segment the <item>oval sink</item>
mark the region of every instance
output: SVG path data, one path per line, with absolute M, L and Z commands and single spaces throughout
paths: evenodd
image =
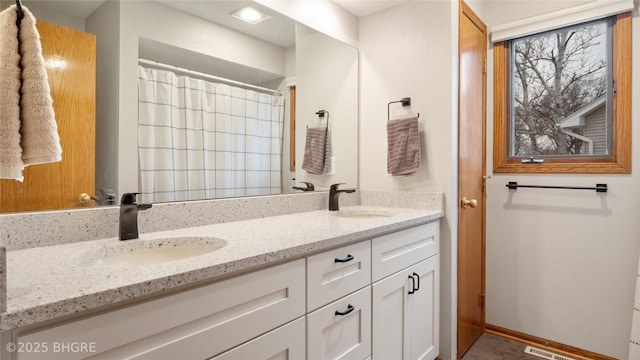
M 354 218 L 369 218 L 386 217 L 390 217 L 395 215 L 392 211 L 377 209 L 347 209 L 345 210 L 340 210 L 336 212 L 337 217 Z
M 90 257 L 89 264 L 96 266 L 136 266 L 158 264 L 187 259 L 216 251 L 224 247 L 227 243 L 224 239 L 205 237 L 181 237 L 179 238 L 171 238 L 151 240 L 128 240 L 115 245 L 106 247 L 95 253 Z

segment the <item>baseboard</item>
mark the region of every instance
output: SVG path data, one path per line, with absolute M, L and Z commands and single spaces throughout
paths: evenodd
M 567 356 L 581 360 L 618 360 L 615 358 L 611 357 L 589 351 L 553 341 L 497 326 L 496 325 L 486 324 L 486 332 L 495 335 L 507 338 L 533 346 Z

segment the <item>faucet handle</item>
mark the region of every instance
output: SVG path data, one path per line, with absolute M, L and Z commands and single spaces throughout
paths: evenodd
M 330 187 L 330 189 L 334 191 L 338 190 L 338 186 L 340 185 L 344 185 L 346 183 L 335 183 L 337 184 L 332 184 Z
M 121 198 L 121 205 L 136 205 L 136 196 L 140 193 L 124 193 Z

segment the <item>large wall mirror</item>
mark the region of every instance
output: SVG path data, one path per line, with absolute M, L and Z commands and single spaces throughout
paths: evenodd
M 303 182 L 313 183 L 316 190 L 323 190 L 334 182 L 357 188 L 358 112 L 358 53 L 356 49 L 252 1 L 116 1 L 34 1 L 24 0 L 38 19 L 96 35 L 95 189 L 76 189 L 65 207 L 105 205 L 125 192 L 142 192 L 144 201 L 161 202 L 278 194 L 297 192 Z M 323 174 L 314 174 L 302 168 L 308 129 L 328 126 L 327 158 L 329 166 Z M 231 15 L 249 4 L 270 18 L 257 24 L 244 23 Z M 80 204 L 76 196 L 85 191 L 98 200 Z M 38 205 L 27 210 L 46 210 L 54 207 Z M 3 8 L 12 3 L 2 0 Z M 328 116 L 317 115 L 323 109 Z

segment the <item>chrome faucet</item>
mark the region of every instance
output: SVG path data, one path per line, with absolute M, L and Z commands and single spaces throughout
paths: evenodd
M 153 206 L 150 204 L 136 204 L 136 196 L 139 193 L 124 193 L 122 196 L 121 201 L 119 223 L 119 236 L 120 240 L 138 239 L 138 210 L 145 210 Z
M 329 211 L 338 211 L 339 209 L 339 197 L 341 193 L 352 193 L 356 191 L 356 189 L 342 189 L 338 190 L 338 186 L 343 184 L 341 183 L 337 183 L 339 184 L 334 184 L 330 186 L 329 201 Z

